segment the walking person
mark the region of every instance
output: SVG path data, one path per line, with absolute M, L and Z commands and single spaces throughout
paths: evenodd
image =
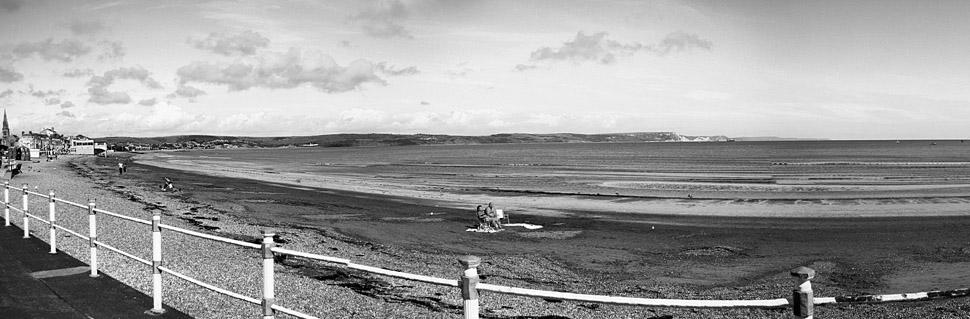
M 123 174 L 125 169 L 124 164 L 124 163 L 119 161 L 118 164 L 118 169 L 119 175 L 121 175 Z

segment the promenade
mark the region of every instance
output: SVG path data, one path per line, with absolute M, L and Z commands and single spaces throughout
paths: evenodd
M 166 305 L 167 312 L 159 316 L 152 316 L 144 313 L 152 306 L 151 298 L 105 274 L 100 274 L 99 278 L 91 278 L 86 264 L 61 252 L 54 254 L 48 254 L 49 245 L 34 237 L 27 239 L 22 238 L 23 230 L 15 226 L 4 227 L 0 225 L 0 318 L 56 318 L 60 319 L 81 318 L 192 318 L 187 315 Z

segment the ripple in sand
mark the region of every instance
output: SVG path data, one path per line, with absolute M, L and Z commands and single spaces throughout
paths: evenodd
M 441 222 L 445 220 L 442 218 L 432 218 L 412 217 L 386 217 L 380 219 L 386 221 L 398 221 L 419 222 Z
M 279 202 L 277 200 L 267 199 L 245 199 L 241 201 L 253 203 L 275 203 Z
M 527 238 L 548 239 L 566 239 L 578 236 L 583 231 L 549 231 L 529 232 L 525 232 L 517 233 L 519 236 Z
M 697 256 L 720 257 L 730 257 L 742 255 L 745 249 L 743 248 L 728 246 L 713 246 L 711 247 L 703 247 L 687 249 L 681 252 L 680 254 L 690 256 Z

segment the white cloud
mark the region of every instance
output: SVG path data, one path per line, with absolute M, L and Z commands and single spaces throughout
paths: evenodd
M 0 0 L 0 10 L 2 10 L 8 12 L 13 12 L 19 10 L 23 4 L 23 0 Z
M 156 98 L 152 98 L 150 99 L 144 99 L 139 101 L 138 104 L 141 105 L 148 106 L 152 106 L 156 104 L 157 103 L 157 99 Z
M 678 31 L 668 34 L 655 44 L 647 45 L 637 42 L 622 43 L 618 41 L 607 39 L 608 35 L 606 32 L 600 32 L 589 35 L 579 31 L 572 40 L 564 42 L 560 47 L 542 47 L 532 52 L 529 59 L 533 62 L 563 60 L 577 62 L 594 61 L 604 64 L 610 64 L 615 62 L 618 56 L 627 56 L 639 52 L 647 52 L 659 56 L 664 56 L 674 52 L 682 52 L 697 49 L 710 50 L 713 46 L 710 41 L 702 39 L 696 35 Z M 516 72 L 534 69 L 537 65 L 520 64 L 515 67 Z
M 89 85 L 96 86 L 107 86 L 111 84 L 116 80 L 123 79 L 137 80 L 147 87 L 155 89 L 161 88 L 161 85 L 151 77 L 151 73 L 147 70 L 141 67 L 123 67 L 107 71 L 101 76 L 93 76 L 89 81 Z
M 648 49 L 658 55 L 665 55 L 674 52 L 680 52 L 698 49 L 711 50 L 713 45 L 709 40 L 701 39 L 698 35 L 678 31 L 667 35 L 655 45 L 648 47 Z
M 26 58 L 35 55 L 47 61 L 54 60 L 65 62 L 70 62 L 77 58 L 87 54 L 91 52 L 91 48 L 87 45 L 77 40 L 71 39 L 62 40 L 55 43 L 51 37 L 45 40 L 36 42 L 23 42 L 18 44 L 14 47 L 12 52 L 19 58 Z
M 0 67 L 0 82 L 7 82 L 5 83 L 15 82 L 19 81 L 23 79 L 23 74 L 22 74 L 11 69 L 3 68 L 5 67 Z
M 408 9 L 403 2 L 395 0 L 377 2 L 377 6 L 366 9 L 351 17 L 351 19 L 357 23 L 367 35 L 378 38 L 392 38 L 396 37 L 407 38 L 413 38 L 411 35 L 400 22 L 408 17 L 409 14 Z
M 266 48 L 271 43 L 269 39 L 256 32 L 247 30 L 242 32 L 232 34 L 220 33 L 211 33 L 205 39 L 191 38 L 187 41 L 195 48 L 227 56 L 238 55 L 254 55 L 258 49 Z
M 36 97 L 41 98 L 45 98 L 51 96 L 58 96 L 65 93 L 67 92 L 64 90 L 56 90 L 58 91 L 52 90 L 35 90 L 33 86 L 34 85 L 29 85 L 28 88 L 28 93 L 33 96 Z
M 176 91 L 169 97 L 181 97 L 194 98 L 206 94 L 206 92 L 200 89 L 191 86 L 185 85 L 179 85 Z
M 143 68 L 139 67 L 124 67 L 107 71 L 102 76 L 93 76 L 88 83 L 88 92 L 90 95 L 89 102 L 100 104 L 126 104 L 132 101 L 131 97 L 125 92 L 111 92 L 106 89 L 117 80 L 122 79 L 136 80 L 151 89 L 158 89 L 163 87 L 157 81 L 152 78 L 150 72 Z
M 62 74 L 64 75 L 63 76 L 71 78 L 85 77 L 94 75 L 93 74 L 93 70 L 89 69 L 71 69 Z
M 96 34 L 102 32 L 105 28 L 104 24 L 99 20 L 74 20 L 68 26 L 71 31 L 76 35 L 89 35 Z
M 385 62 L 380 62 L 375 65 L 378 71 L 387 75 L 395 76 L 412 75 L 420 73 L 416 66 L 411 66 L 403 68 L 397 68 L 394 66 L 390 66 Z
M 90 96 L 88 101 L 92 103 L 101 104 L 126 104 L 132 101 L 131 97 L 125 92 L 109 92 L 106 88 L 97 86 L 95 87 L 89 87 L 88 92 Z
M 101 49 L 101 53 L 98 57 L 98 61 L 109 61 L 118 60 L 124 57 L 126 53 L 125 47 L 120 42 L 114 41 L 100 41 L 99 45 Z

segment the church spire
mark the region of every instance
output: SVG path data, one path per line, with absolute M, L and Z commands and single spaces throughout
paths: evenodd
M 10 137 L 10 132 L 8 123 L 7 119 L 6 110 L 4 109 L 3 115 L 2 134 L 2 138 L 5 140 Z

